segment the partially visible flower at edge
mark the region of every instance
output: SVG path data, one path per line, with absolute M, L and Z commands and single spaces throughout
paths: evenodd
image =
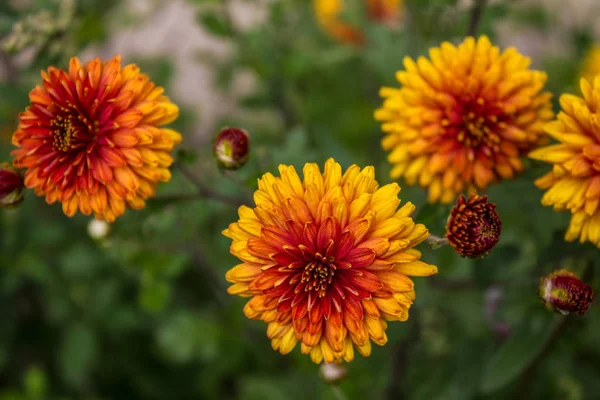
M 437 273 L 437 267 L 419 261 L 422 253 L 412 248 L 429 237 L 425 225 L 414 223 L 410 216 L 416 207 L 409 202 L 398 209 L 400 187 L 394 183 L 380 187 L 375 180 L 373 167 L 360 168 L 354 164 L 342 174 L 342 167 L 332 159 L 328 159 L 323 174 L 315 163 L 304 165 L 302 181 L 292 166 L 279 165 L 280 178 L 267 173 L 258 182 L 259 189 L 254 194 L 256 208 L 239 207 L 239 221 L 231 224 L 222 233 L 233 240 L 229 251 L 243 262 L 227 272 L 226 279 L 234 284 L 227 290 L 231 294 L 250 298 L 243 310 L 248 318 L 265 321 L 268 325 L 267 332 L 273 348 L 283 354 L 289 353 L 300 341 L 302 353 L 309 354 L 314 363 L 350 361 L 354 358 L 354 347 L 363 357 L 371 354 L 371 341 L 381 346 L 387 342 L 386 329 L 388 320 L 407 321 L 409 309 L 415 298 L 414 284 L 408 276 L 425 276 Z
M 449 244 L 460 256 L 470 258 L 480 258 L 486 256 L 499 241 L 501 232 L 501 221 L 496 210 L 496 205 L 487 201 L 487 196 L 480 196 L 474 191 L 467 200 L 461 193 L 456 205 L 452 209 L 447 221 L 445 238 L 446 237 Z
M 589 81 L 589 82 L 593 82 L 594 77 L 600 73 L 600 45 L 596 44 L 589 49 L 586 54 L 583 62 L 581 68 L 580 77 L 585 79 Z
M 121 68 L 121 56 L 116 56 L 105 63 L 96 58 L 82 66 L 78 58 L 71 58 L 68 71 L 52 67 L 42 73 L 42 86 L 36 86 L 30 93 L 31 104 L 20 116 L 20 123 L 12 141 L 19 148 L 13 151 L 15 167 L 25 168 L 25 186 L 34 189 L 36 194 L 45 197 L 48 203 L 61 202 L 65 214 L 72 217 L 78 210 L 86 215 L 95 214 L 96 218 L 111 222 L 124 213 L 126 208 L 140 209 L 145 206 L 145 199 L 154 195 L 157 183 L 170 181 L 171 174 L 168 168 L 173 161 L 169 153 L 181 139 L 181 135 L 173 130 L 159 127 L 176 119 L 179 113 L 178 107 L 163 95 L 164 89 L 156 86 L 134 63 Z
M 565 315 L 574 312 L 580 315 L 584 314 L 588 309 L 589 305 L 593 302 L 594 292 L 592 288 L 585 283 L 574 273 L 565 269 L 561 269 L 553 272 L 545 277 L 541 278 L 538 290 L 538 294 L 545 304 L 547 309 L 551 311 L 556 311 Z
M 341 15 L 344 12 L 346 0 L 313 0 L 313 7 L 316 18 L 323 29 L 336 40 L 361 46 L 364 42 L 364 34 L 359 28 L 342 20 Z M 390 25 L 394 25 L 402 18 L 403 10 L 403 0 L 364 0 L 365 5 L 369 19 L 373 21 Z
M 23 177 L 21 172 L 15 168 L 10 163 L 4 162 L 0 164 L 0 208 L 6 208 L 15 207 L 23 201 L 24 197 L 23 191 L 24 187 Z
M 227 169 L 238 169 L 245 165 L 249 157 L 249 135 L 247 131 L 237 128 L 226 127 L 221 129 L 216 136 L 214 140 L 214 144 L 213 148 L 214 154 L 220 167 Z
M 559 100 L 562 110 L 555 120 L 545 125 L 546 132 L 560 143 L 538 149 L 530 153 L 530 157 L 553 165 L 552 170 L 535 181 L 535 186 L 546 190 L 541 200 L 544 206 L 553 206 L 555 211 L 569 211 L 573 214 L 564 239 L 570 242 L 579 238 L 581 243 L 590 242 L 600 247 L 600 169 L 600 120 L 597 114 L 600 110 L 600 75 L 593 80 L 593 85 L 585 79 L 581 79 L 581 90 L 584 98 L 569 94 L 562 95 Z
M 542 128 L 544 123 L 553 117 L 550 92 L 541 92 L 548 76 L 544 72 L 529 70 L 530 59 L 522 55 L 514 48 L 509 48 L 501 53 L 498 47 L 493 46 L 485 35 L 476 40 L 469 36 L 458 47 L 446 42 L 429 51 L 430 59 L 421 56 L 415 61 L 409 57 L 404 58 L 405 70 L 395 74 L 401 88 L 383 87 L 379 94 L 385 99 L 382 107 L 375 112 L 375 119 L 381 122 L 384 135 L 381 147 L 390 152 L 388 159 L 392 166 L 390 174 L 393 179 L 403 178 L 409 185 L 419 185 L 428 189 L 428 202 L 452 203 L 460 193 L 484 189 L 489 185 L 503 179 L 512 179 L 524 169 L 521 157 L 548 139 Z

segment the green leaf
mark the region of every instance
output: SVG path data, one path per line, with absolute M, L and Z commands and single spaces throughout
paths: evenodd
M 138 297 L 139 304 L 141 308 L 148 312 L 155 313 L 162 311 L 166 306 L 171 294 L 171 288 L 167 283 L 161 280 L 152 280 L 149 282 L 142 282 L 143 286 Z
M 28 369 L 24 377 L 24 388 L 28 398 L 31 400 L 38 399 L 42 399 L 46 393 L 47 389 L 46 376 L 43 370 L 36 366 L 34 366 Z
M 489 394 L 511 383 L 533 362 L 536 357 L 542 350 L 545 344 L 555 327 L 564 316 L 553 319 L 551 313 L 536 314 L 514 329 L 512 334 L 506 341 L 494 354 L 489 361 L 484 370 L 480 388 L 483 393 Z
M 81 387 L 90 373 L 94 363 L 94 360 L 98 352 L 96 339 L 92 331 L 86 326 L 80 323 L 78 323 L 69 327 L 63 340 L 59 353 L 59 364 L 63 378 L 70 386 Z

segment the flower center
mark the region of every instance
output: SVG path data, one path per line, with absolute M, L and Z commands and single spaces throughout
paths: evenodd
M 97 121 L 91 121 L 71 103 L 67 101 L 67 106 L 59 106 L 53 103 L 53 106 L 59 108 L 60 114 L 55 116 L 50 122 L 53 129 L 51 131 L 53 148 L 57 151 L 63 152 L 67 152 L 79 146 L 83 138 L 90 138 L 94 139 L 98 130 L 99 125 Z
M 459 99 L 455 108 L 446 112 L 446 118 L 442 120 L 442 124 L 446 129 L 446 134 L 455 135 L 456 139 L 466 147 L 473 148 L 481 148 L 486 155 L 491 155 L 492 152 L 498 152 L 500 140 L 499 131 L 506 128 L 505 116 L 501 108 L 491 102 L 487 102 L 481 97 L 474 98 L 467 97 Z
M 334 262 L 335 261 L 334 257 L 323 257 L 320 253 L 316 253 L 313 261 L 306 265 L 304 272 L 303 272 L 301 281 L 306 284 L 304 291 L 313 291 L 318 292 L 318 297 L 324 297 L 326 293 L 329 284 L 331 284 L 336 270 L 337 268 Z
M 71 140 L 76 134 L 76 128 L 74 127 L 72 121 L 73 117 L 74 116 L 70 115 L 65 118 L 61 116 L 57 116 L 56 118 L 51 121 L 51 125 L 55 128 L 52 130 L 53 142 L 53 146 L 55 150 L 63 152 L 68 152 L 71 148 Z

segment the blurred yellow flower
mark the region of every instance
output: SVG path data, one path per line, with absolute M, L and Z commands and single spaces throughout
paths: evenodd
M 97 58 L 83 65 L 77 58 L 72 58 L 67 71 L 52 67 L 42 73 L 42 86 L 36 86 L 29 94 L 31 104 L 20 116 L 20 123 L 11 141 L 19 148 L 11 152 L 15 157 L 14 166 L 26 169 L 25 186 L 35 189 L 36 195 L 45 196 L 47 203 L 61 202 L 65 215 L 72 216 L 78 211 L 86 215 L 95 214 L 96 218 L 111 222 L 124 213 L 127 207 L 138 209 L 144 207 L 146 198 L 153 196 L 158 182 L 171 180 L 169 168 L 173 160 L 169 153 L 181 139 L 181 135 L 173 130 L 158 127 L 177 119 L 179 108 L 163 95 L 164 89 L 156 86 L 134 63 L 121 68 L 120 55 L 106 62 L 102 62 Z
M 580 86 L 584 98 L 564 93 L 560 98 L 562 112 L 558 114 L 557 119 L 545 125 L 546 132 L 561 143 L 537 149 L 529 154 L 531 158 L 553 164 L 553 169 L 535 182 L 539 188 L 548 189 L 542 197 L 542 204 L 546 206 L 552 205 L 556 211 L 569 210 L 572 214 L 570 224 L 565 236 L 566 241 L 575 241 L 578 237 L 581 243 L 588 241 L 600 247 L 600 210 L 598 206 L 600 199 L 600 121 L 598 114 L 600 107 L 600 75 L 593 80 L 593 85 L 582 77 Z
M 342 13 L 344 12 L 347 0 L 313 0 L 313 7 L 316 18 L 319 23 L 324 30 L 335 39 L 340 41 L 359 45 L 364 42 L 364 36 L 360 29 L 342 20 Z M 376 22 L 392 25 L 399 21 L 402 15 L 403 0 L 363 0 L 369 19 Z
M 429 236 L 425 225 L 414 223 L 410 216 L 416 207 L 409 202 L 398 209 L 400 187 L 395 183 L 380 187 L 374 178 L 374 167 L 360 168 L 354 164 L 343 173 L 340 164 L 329 158 L 323 174 L 315 163 L 304 165 L 302 181 L 292 166 L 279 165 L 280 178 L 267 173 L 259 181 L 259 187 L 254 196 L 257 207 L 239 207 L 239 221 L 232 224 L 222 233 L 233 240 L 229 251 L 243 262 L 227 272 L 226 279 L 234 284 L 227 290 L 231 294 L 251 298 L 243 309 L 248 318 L 265 321 L 268 325 L 267 334 L 274 350 L 287 355 L 300 341 L 302 353 L 309 354 L 314 363 L 350 361 L 354 358 L 354 347 L 363 356 L 371 355 L 371 342 L 383 346 L 387 341 L 387 321 L 408 320 L 408 311 L 415 298 L 414 284 L 408 276 L 425 276 L 437 273 L 437 267 L 419 261 L 422 253 L 412 248 Z
M 402 88 L 383 87 L 379 93 L 385 100 L 382 108 L 375 111 L 375 118 L 382 123 L 383 138 L 382 147 L 390 152 L 388 159 L 393 166 L 391 173 L 393 179 L 403 178 L 410 185 L 418 184 L 429 189 L 428 201 L 450 203 L 463 191 L 483 190 L 490 184 L 500 180 L 513 178 L 524 168 L 520 158 L 548 138 L 543 133 L 542 125 L 553 117 L 550 93 L 542 92 L 547 76 L 544 72 L 528 70 L 530 59 L 522 55 L 513 47 L 501 53 L 498 47 L 493 46 L 485 35 L 476 40 L 469 36 L 457 47 L 447 42 L 429 50 L 430 58 L 420 57 L 416 62 L 408 56 L 403 59 L 406 70 L 396 73 Z
M 586 79 L 590 82 L 593 82 L 594 77 L 598 74 L 600 74 L 600 45 L 595 45 L 590 48 L 587 53 L 584 59 L 581 72 L 581 77 Z

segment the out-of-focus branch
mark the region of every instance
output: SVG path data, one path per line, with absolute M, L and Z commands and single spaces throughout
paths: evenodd
M 474 0 L 474 5 L 471 14 L 470 22 L 468 27 L 467 36 L 474 36 L 476 33 L 480 22 L 484 7 L 485 7 L 487 0 Z
M 3 67 L 6 72 L 7 81 L 10 83 L 16 83 L 19 78 L 19 71 L 10 55 L 9 55 L 4 51 L 0 49 L 0 61 Z
M 404 340 L 396 344 L 393 350 L 393 361 L 391 375 L 391 381 L 390 385 L 387 389 L 387 399 L 393 400 L 397 400 L 406 398 L 404 375 L 407 370 L 410 344 L 417 342 L 421 334 L 421 330 L 417 314 L 418 310 L 412 307 L 410 320 L 412 321 L 412 326 L 409 334 Z
M 182 200 L 192 200 L 196 195 L 196 198 L 203 198 L 212 199 L 234 206 L 238 207 L 245 204 L 251 204 L 252 199 L 245 195 L 241 196 L 233 196 L 221 193 L 213 189 L 202 181 L 191 171 L 187 167 L 180 163 L 176 164 L 175 165 L 190 182 L 195 186 L 198 191 L 196 194 L 192 194 L 176 195 L 171 199 L 175 201 Z

